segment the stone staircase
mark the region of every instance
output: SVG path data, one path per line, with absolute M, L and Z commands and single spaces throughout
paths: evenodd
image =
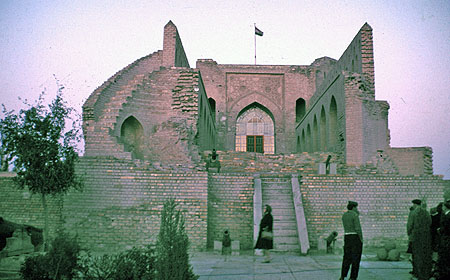
M 291 184 L 291 175 L 261 175 L 262 201 L 262 206 L 269 204 L 272 208 L 272 214 L 274 218 L 273 230 L 274 234 L 274 251 L 288 251 L 299 252 L 300 250 L 296 219 Z

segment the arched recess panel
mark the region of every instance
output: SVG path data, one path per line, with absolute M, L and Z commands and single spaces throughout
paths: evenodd
M 319 149 L 319 130 L 318 125 L 317 118 L 318 117 L 314 116 L 313 127 L 313 151 L 318 151 Z
M 303 152 L 307 151 L 307 148 L 305 135 L 305 131 L 304 129 L 302 130 L 301 143 L 302 143 L 301 146 L 302 150 L 301 148 L 301 152 Z
M 242 110 L 239 114 L 236 121 L 236 139 L 235 146 L 237 151 L 257 152 L 269 154 L 273 154 L 275 151 L 274 142 L 275 144 L 274 133 L 274 122 L 272 114 L 268 109 L 258 103 L 253 103 Z
M 338 140 L 337 131 L 338 131 L 337 124 L 337 104 L 335 99 L 333 95 L 330 102 L 329 119 L 329 140 L 328 142 L 331 150 L 334 151 L 338 148 L 336 146 L 337 144 L 337 138 Z
M 124 145 L 125 151 L 132 153 L 132 158 L 143 159 L 143 128 L 139 121 L 134 117 L 130 115 L 123 123 L 121 127 L 121 140 Z
M 326 117 L 325 108 L 322 106 L 320 117 L 320 150 L 323 151 L 327 151 L 327 145 L 326 141 L 327 137 L 326 120 Z
M 215 122 L 216 110 L 216 101 L 212 98 L 210 98 L 208 99 L 212 115 L 213 115 L 213 119 Z
M 296 101 L 296 123 L 300 122 L 300 121 L 304 116 L 306 112 L 306 103 L 304 99 L 302 98 L 298 98 Z
M 307 126 L 306 138 L 307 148 L 307 152 L 312 152 L 312 141 L 311 128 L 309 123 Z

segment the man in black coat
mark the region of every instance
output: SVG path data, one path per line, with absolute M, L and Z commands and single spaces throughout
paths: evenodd
M 413 270 L 416 277 L 420 280 L 428 280 L 431 276 L 432 265 L 431 230 L 431 216 L 425 208 L 424 203 L 419 204 L 415 203 L 417 206 L 412 212 L 407 225 L 408 234 L 412 245 L 412 252 Z

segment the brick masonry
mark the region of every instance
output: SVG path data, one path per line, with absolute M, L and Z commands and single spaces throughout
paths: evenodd
M 211 173 L 209 177 L 208 202 L 208 247 L 212 248 L 214 240 L 222 240 L 224 230 L 229 230 L 232 240 L 239 240 L 242 249 L 251 249 L 253 246 L 253 194 L 254 190 L 253 183 L 253 176 L 250 174 L 222 173 L 224 174 Z
M 25 224 L 44 229 L 44 214 L 41 197 L 40 195 L 34 195 L 25 189 L 21 190 L 17 188 L 10 173 L 0 172 L 0 216 L 6 220 L 21 224 Z M 46 198 L 49 217 L 49 235 L 53 237 L 59 227 L 60 229 L 62 225 L 61 209 L 62 205 L 62 197 L 52 197 L 50 196 Z
M 80 159 L 77 169 L 86 181 L 84 192 L 72 192 L 61 198 L 49 199 L 51 235 L 60 227 L 78 233 L 83 245 L 97 251 L 116 251 L 155 242 L 159 229 L 159 216 L 164 200 L 175 196 L 186 219 L 186 228 L 194 250 L 204 250 L 219 238 L 225 228 L 230 230 L 233 239 L 239 240 L 243 249 L 253 248 L 253 176 L 260 173 L 298 174 L 310 239 L 314 247 L 318 236 L 328 235 L 333 228 L 342 234 L 340 218 L 348 199 L 359 201 L 367 244 L 376 246 L 383 237 L 405 240 L 405 223 L 411 198 L 427 198 L 430 207 L 441 201 L 444 193 L 449 197 L 448 182 L 432 173 L 432 152 L 430 148 L 393 148 L 389 147 L 388 112 L 387 102 L 375 100 L 372 28 L 367 24 L 363 25 L 339 60 L 324 57 L 317 59 L 309 66 L 289 65 L 222 65 L 211 59 L 199 59 L 196 68 L 190 68 L 176 26 L 170 21 L 164 28 L 163 49 L 135 61 L 115 74 L 92 93 L 83 106 L 83 130 L 86 144 L 84 157 Z M 269 155 L 235 151 L 236 118 L 255 103 L 270 113 L 275 129 L 275 154 Z M 10 177 L 0 177 L 1 194 L 0 215 L 8 220 L 43 228 L 42 210 L 39 196 L 16 190 Z M 217 148 L 222 165 L 221 174 L 208 174 L 204 167 L 205 152 Z M 332 155 L 332 162 L 338 164 L 338 175 L 317 175 L 317 164 L 325 162 L 328 155 Z M 306 102 L 305 114 L 298 121 L 296 102 L 301 98 Z
M 346 210 L 346 204 L 348 200 L 353 200 L 359 203 L 360 218 L 366 246 L 377 246 L 386 239 L 394 239 L 405 245 L 407 239 L 406 230 L 406 223 L 412 198 L 426 199 L 429 208 L 434 207 L 443 200 L 444 190 L 449 188 L 440 176 L 411 176 L 389 175 L 369 175 L 354 175 L 350 176 L 336 175 L 308 175 L 301 178 L 301 189 L 307 222 L 309 237 L 313 246 L 317 246 L 316 242 L 318 237 L 328 236 L 332 231 L 336 230 L 342 240 L 343 231 L 341 217 Z

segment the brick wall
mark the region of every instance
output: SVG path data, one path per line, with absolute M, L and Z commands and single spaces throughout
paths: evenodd
M 175 197 L 186 219 L 186 229 L 194 250 L 202 250 L 212 246 L 213 240 L 221 240 L 223 231 L 229 229 L 234 240 L 239 240 L 243 249 L 251 249 L 253 245 L 253 173 L 214 173 L 208 174 L 204 172 L 156 172 L 148 170 L 137 162 L 97 157 L 82 157 L 77 170 L 85 176 L 86 184 L 83 192 L 72 192 L 65 196 L 63 211 L 59 199 L 49 199 L 50 225 L 50 232 L 53 236 L 63 218 L 63 227 L 73 233 L 77 233 L 83 245 L 97 252 L 111 252 L 155 242 L 159 231 L 160 213 L 163 204 L 168 197 Z M 429 208 L 433 207 L 443 200 L 444 194 L 450 194 L 450 183 L 439 176 L 411 176 L 368 174 L 340 175 L 318 175 L 310 172 L 309 168 L 304 168 L 299 178 L 309 237 L 312 246 L 317 246 L 317 238 L 326 236 L 335 230 L 339 233 L 339 239 L 342 240 L 343 232 L 341 217 L 346 210 L 347 200 L 355 200 L 360 204 L 361 220 L 366 246 L 376 246 L 386 239 L 396 239 L 402 245 L 406 245 L 406 223 L 412 198 L 426 199 Z M 12 178 L 0 178 L 0 188 L 2 196 L 0 207 L 0 216 L 11 221 L 43 228 L 42 210 L 39 197 L 27 195 L 13 187 Z
M 410 147 L 408 148 L 391 148 L 386 150 L 388 155 L 394 162 L 397 167 L 400 174 L 403 175 L 423 175 L 421 174 L 431 175 L 433 174 L 432 159 L 432 149 L 429 147 Z
M 315 90 L 316 66 L 290 66 L 276 65 L 266 66 L 238 65 L 230 64 L 222 65 L 210 59 L 197 60 L 197 67 L 201 72 L 207 95 L 216 101 L 216 126 L 218 137 L 217 149 L 224 150 L 235 150 L 236 119 L 246 107 L 255 102 L 263 106 L 273 118 L 276 137 L 275 141 L 276 153 L 288 153 L 296 151 L 295 125 L 296 100 L 301 97 L 308 102 Z
M 14 182 L 12 176 L 16 175 L 12 173 L 0 172 L 0 216 L 6 220 L 16 223 L 30 225 L 44 230 L 44 214 L 41 197 L 40 195 L 32 195 L 28 190 L 24 189 L 20 190 Z M 48 209 L 49 233 L 49 237 L 53 237 L 61 225 L 61 212 L 62 200 L 58 197 L 47 196 L 46 199 Z
M 202 250 L 206 248 L 207 228 L 207 196 L 208 180 L 206 172 L 185 172 L 181 173 L 157 172 L 149 171 L 136 165 L 131 161 L 120 160 L 109 158 L 91 158 L 83 157 L 78 165 L 77 172 L 85 177 L 85 187 L 83 192 L 71 192 L 65 197 L 63 215 L 66 228 L 78 234 L 83 245 L 95 251 L 115 251 L 156 242 L 160 223 L 160 212 L 165 201 L 170 197 L 175 198 L 186 220 L 185 227 L 191 243 L 191 247 L 195 250 Z
M 232 240 L 240 240 L 241 248 L 247 250 L 253 248 L 253 193 L 254 189 L 253 184 L 253 178 L 252 174 L 212 173 L 209 176 L 208 205 L 208 247 L 212 248 L 214 240 L 222 241 L 223 231 L 229 229 Z
M 411 200 L 417 198 L 426 199 L 429 207 L 433 207 L 443 200 L 445 181 L 438 176 L 428 176 L 424 177 L 408 176 L 356 175 L 352 176 L 312 175 L 302 176 L 300 186 L 304 204 L 309 236 L 312 246 L 317 246 L 317 237 L 326 236 L 333 231 L 337 231 L 342 241 L 343 231 L 341 218 L 346 209 L 347 200 L 357 201 L 359 204 L 358 208 L 366 246 L 375 246 L 380 244 L 381 240 L 388 238 L 395 239 L 405 245 L 407 240 L 406 225 Z

